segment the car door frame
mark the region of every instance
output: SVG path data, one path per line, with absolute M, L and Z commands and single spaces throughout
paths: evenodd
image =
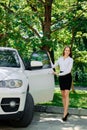
M 30 66 L 30 70 L 26 70 L 27 78 L 28 76 L 29 86 L 29 91 L 32 95 L 34 99 L 35 104 L 38 103 L 47 102 L 52 100 L 53 99 L 54 91 L 55 84 L 54 79 L 53 70 L 51 66 L 51 63 L 50 66 L 47 68 L 43 68 L 36 66 L 38 67 L 34 69 L 34 67 L 32 70 Z M 48 55 L 46 51 L 40 50 L 36 52 L 33 52 L 31 55 L 30 59 L 34 53 L 41 52 L 42 52 L 47 55 L 47 57 L 49 61 L 50 64 L 50 60 Z M 30 63 L 31 59 L 29 61 Z

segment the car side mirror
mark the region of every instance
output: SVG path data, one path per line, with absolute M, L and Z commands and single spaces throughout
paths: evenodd
M 25 68 L 26 70 L 30 70 L 41 69 L 43 67 L 43 63 L 40 61 L 31 61 L 26 63 L 25 61 Z
M 43 63 L 40 61 L 32 61 L 31 60 L 30 65 L 31 70 L 40 69 L 43 67 Z

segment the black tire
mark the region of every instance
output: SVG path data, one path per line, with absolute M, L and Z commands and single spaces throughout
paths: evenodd
M 30 93 L 28 93 L 26 99 L 25 107 L 22 118 L 17 120 L 10 120 L 11 125 L 15 127 L 27 127 L 31 122 L 33 118 L 34 112 L 34 102 L 32 97 Z

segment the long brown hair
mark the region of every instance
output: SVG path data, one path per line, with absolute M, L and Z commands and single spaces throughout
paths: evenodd
M 63 51 L 63 57 L 65 53 L 65 49 L 68 48 L 70 49 L 70 53 L 69 56 L 72 57 L 72 52 L 71 47 L 67 46 L 66 46 Z

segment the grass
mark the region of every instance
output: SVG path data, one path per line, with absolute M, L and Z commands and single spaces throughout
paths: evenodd
M 70 91 L 70 103 L 69 107 L 74 108 L 82 108 L 87 109 L 87 91 L 83 90 L 75 90 L 75 92 Z M 53 100 L 53 101 L 42 104 L 43 105 L 56 106 L 62 107 L 62 99 L 61 95 L 60 90 L 55 89 Z

